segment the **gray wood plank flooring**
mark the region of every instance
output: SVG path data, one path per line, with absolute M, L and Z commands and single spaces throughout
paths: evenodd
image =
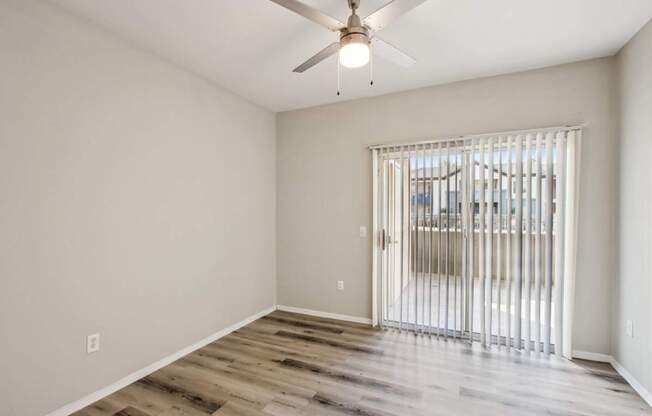
M 570 361 L 496 348 L 486 350 L 479 346 L 403 332 L 376 330 L 363 325 L 276 311 L 181 359 L 76 413 L 76 416 L 291 416 L 325 415 L 387 416 L 486 415 L 611 416 L 652 415 L 652 411 L 627 383 L 610 365 L 583 361 Z

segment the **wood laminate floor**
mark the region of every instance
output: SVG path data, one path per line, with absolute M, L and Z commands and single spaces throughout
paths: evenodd
M 652 411 L 625 381 L 609 365 L 579 361 L 575 362 L 497 349 L 485 350 L 479 346 L 393 331 L 377 330 L 361 325 L 276 311 L 185 357 L 78 412 L 76 416 L 228 416 L 293 416 L 322 415 L 326 416 L 453 415 L 516 415 L 613 416 L 652 415 Z

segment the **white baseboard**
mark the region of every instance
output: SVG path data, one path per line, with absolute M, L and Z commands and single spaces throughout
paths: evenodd
M 616 370 L 632 387 L 643 399 L 648 405 L 652 406 L 652 394 L 639 382 L 635 379 L 631 373 L 622 366 L 619 362 L 612 358 L 611 364 Z
M 367 318 L 352 316 L 314 310 L 282 305 L 278 305 L 276 309 L 283 311 L 314 316 L 319 317 L 351 322 L 364 324 L 371 325 L 373 320 Z
M 84 397 L 74 402 L 68 404 L 48 414 L 48 416 L 67 416 L 111 394 L 164 367 L 190 353 L 207 345 L 252 322 L 276 310 L 276 306 L 272 306 L 207 337 L 166 357 L 130 374 L 114 383 Z
M 612 356 L 607 354 L 596 353 L 583 351 L 574 350 L 572 356 L 576 358 L 600 362 L 605 362 L 611 364 L 613 367 L 630 385 L 641 397 L 646 403 L 652 407 L 652 395 L 639 381 L 635 379 L 633 375 Z
M 599 353 L 590 352 L 586 351 L 574 350 L 572 352 L 572 357 L 575 358 L 586 360 L 599 362 L 610 363 L 613 361 L 613 357 L 611 355 Z

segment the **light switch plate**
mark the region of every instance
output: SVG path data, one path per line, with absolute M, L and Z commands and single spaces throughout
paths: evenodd
M 627 320 L 626 325 L 626 332 L 627 336 L 632 337 L 633 337 L 633 321 L 631 320 Z

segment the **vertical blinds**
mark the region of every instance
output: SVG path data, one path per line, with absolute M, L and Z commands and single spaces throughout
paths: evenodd
M 554 128 L 518 133 L 477 136 L 413 144 L 378 146 L 373 148 L 375 172 L 375 227 L 378 237 L 374 255 L 375 261 L 377 318 L 381 326 L 436 336 L 466 339 L 472 342 L 547 353 L 559 352 L 563 334 L 564 264 L 566 183 L 572 175 L 567 172 L 567 148 L 581 132 L 578 128 Z

